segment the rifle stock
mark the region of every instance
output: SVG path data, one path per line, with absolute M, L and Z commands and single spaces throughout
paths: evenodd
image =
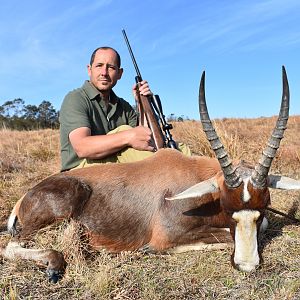
M 142 122 L 146 119 L 147 125 L 150 129 L 152 133 L 153 140 L 155 149 L 157 150 L 165 147 L 165 144 L 163 134 L 157 120 L 152 108 L 148 97 L 141 95 L 139 95 L 139 101 L 141 108 L 140 112 L 138 113 L 143 115 L 140 118 L 140 120 L 144 120 Z M 140 125 L 141 125 L 145 126 L 146 124 L 141 123 Z

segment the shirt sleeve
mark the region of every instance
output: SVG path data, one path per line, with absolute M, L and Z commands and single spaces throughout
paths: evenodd
M 75 91 L 75 92 L 68 93 L 64 99 L 61 107 L 59 121 L 60 119 L 60 125 L 64 132 L 68 135 L 72 131 L 78 128 L 82 127 L 86 127 L 91 128 L 91 124 L 89 116 L 89 108 L 87 104 L 85 99 L 80 95 L 80 93 Z

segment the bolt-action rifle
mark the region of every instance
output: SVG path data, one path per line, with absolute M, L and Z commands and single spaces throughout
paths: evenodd
M 167 147 L 177 149 L 176 143 L 173 139 L 170 130 L 173 128 L 171 124 L 167 123 L 165 116 L 163 112 L 161 101 L 158 95 L 144 96 L 138 93 L 137 109 L 139 116 L 139 125 L 147 125 L 150 129 L 152 133 L 154 144 L 156 150 Z M 130 45 L 125 31 L 123 28 L 122 32 L 126 43 L 134 66 L 137 74 L 135 78 L 137 85 L 142 81 L 142 77 L 138 67 Z

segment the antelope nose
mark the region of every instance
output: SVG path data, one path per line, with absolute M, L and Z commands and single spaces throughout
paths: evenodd
M 245 272 L 251 272 L 255 270 L 258 266 L 258 264 L 242 263 L 238 264 L 237 263 L 236 268 L 239 270 Z

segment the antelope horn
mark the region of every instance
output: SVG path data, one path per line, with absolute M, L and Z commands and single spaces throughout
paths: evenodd
M 283 90 L 282 97 L 281 106 L 278 118 L 274 129 L 268 142 L 266 147 L 263 152 L 258 164 L 256 165 L 254 170 L 251 176 L 251 181 L 254 186 L 258 188 L 264 188 L 267 184 L 267 178 L 269 170 L 271 166 L 272 161 L 276 154 L 277 149 L 278 149 L 285 130 L 289 115 L 289 88 L 287 76 L 286 71 L 284 66 L 282 66 L 282 74 Z
M 214 151 L 222 169 L 224 176 L 226 185 L 230 188 L 235 188 L 239 186 L 242 181 L 232 164 L 224 147 L 213 126 L 208 113 L 205 96 L 205 70 L 202 74 L 200 85 L 199 94 L 199 108 L 201 121 L 203 129 L 210 144 L 213 150 Z

